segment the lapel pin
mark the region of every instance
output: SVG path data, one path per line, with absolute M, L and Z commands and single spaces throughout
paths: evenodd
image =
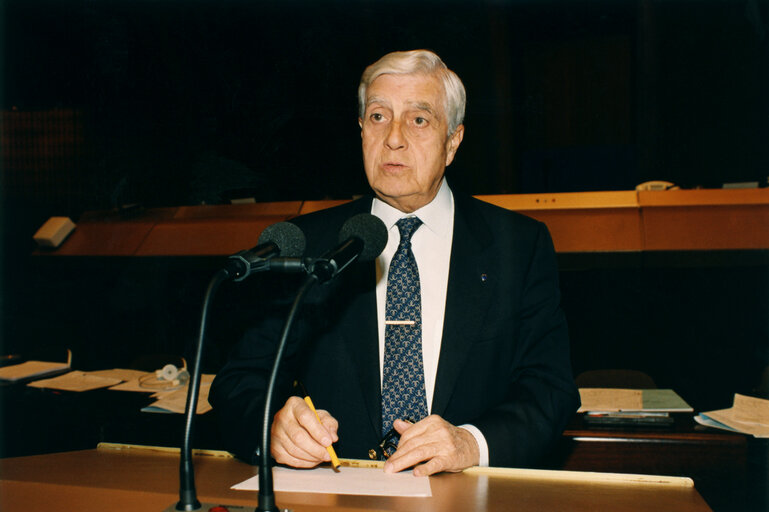
M 486 282 L 488 278 L 487 274 L 486 273 L 482 273 L 480 277 L 482 282 Z

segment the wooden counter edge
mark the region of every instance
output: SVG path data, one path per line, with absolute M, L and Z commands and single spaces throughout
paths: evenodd
M 477 475 L 501 477 L 519 479 L 532 479 L 550 481 L 558 481 L 592 483 L 615 483 L 624 485 L 631 484 L 662 485 L 685 488 L 695 487 L 692 479 L 687 477 L 680 477 L 655 475 L 609 473 L 574 471 L 529 469 L 494 467 L 484 467 L 474 466 L 464 470 L 463 473 Z M 354 459 L 340 459 L 343 467 L 357 467 L 382 468 L 385 462 Z

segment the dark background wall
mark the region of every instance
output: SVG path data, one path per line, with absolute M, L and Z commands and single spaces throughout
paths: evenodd
M 48 343 L 77 347 L 84 368 L 122 364 L 137 352 L 159 349 L 179 352 L 193 340 L 205 281 L 219 262 L 209 259 L 75 259 L 60 261 L 30 257 L 33 233 L 51 214 L 78 218 L 83 211 L 138 204 L 146 207 L 222 203 L 243 195 L 262 201 L 350 197 L 368 190 L 361 169 L 355 92 L 362 68 L 388 51 L 424 47 L 435 50 L 464 80 L 468 93 L 465 141 L 448 173 L 456 190 L 477 194 L 630 189 L 648 179 L 665 179 L 687 187 L 720 187 L 723 182 L 756 181 L 765 187 L 769 168 L 769 7 L 767 0 L 572 0 L 419 1 L 7 0 L 2 4 L 2 257 L 2 342 L 6 353 Z M 684 254 L 654 259 L 605 254 L 595 259 L 561 257 L 564 304 L 571 326 L 576 371 L 608 365 L 643 368 L 702 408 L 727 406 L 733 391 L 750 391 L 769 357 L 767 256 L 737 252 L 705 258 Z M 252 288 L 222 290 L 212 335 L 218 340 L 210 363 L 214 369 L 237 334 L 238 324 L 226 320 L 251 300 Z

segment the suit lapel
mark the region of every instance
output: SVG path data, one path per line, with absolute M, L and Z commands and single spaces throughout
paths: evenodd
M 355 265 L 346 271 L 344 290 L 339 290 L 340 293 L 353 297 L 343 331 L 344 341 L 355 365 L 354 373 L 357 379 L 353 382 L 358 384 L 362 392 L 368 416 L 377 440 L 380 436 L 381 424 L 381 405 L 379 347 L 377 322 L 376 287 L 376 274 L 375 261 Z M 355 208 L 351 215 L 370 212 L 372 198 L 368 197 L 355 203 Z
M 489 257 L 484 250 L 492 241 L 491 230 L 477 211 L 472 199 L 455 195 L 455 216 L 445 314 L 442 339 L 431 412 L 434 414 L 443 415 L 455 389 L 457 380 L 474 339 L 474 333 L 478 332 L 488 307 L 487 300 L 491 295 L 484 289 L 489 285 L 481 276 L 488 270 Z
M 366 407 L 368 416 L 378 439 L 381 428 L 381 404 L 379 350 L 376 299 L 374 282 L 376 277 L 375 262 L 360 265 L 360 271 L 353 276 L 359 282 L 369 281 L 373 284 L 356 298 L 350 310 L 350 318 L 354 320 L 345 333 L 345 341 L 356 365 L 355 369 Z

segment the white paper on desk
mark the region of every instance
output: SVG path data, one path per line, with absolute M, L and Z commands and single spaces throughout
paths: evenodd
M 393 474 L 386 473 L 380 468 L 367 468 L 341 467 L 337 473 L 330 467 L 325 466 L 312 469 L 292 469 L 280 467 L 273 468 L 274 491 L 378 496 L 405 497 L 428 497 L 432 496 L 428 477 L 416 477 L 410 471 Z M 258 490 L 258 475 L 231 487 L 237 490 Z
M 26 362 L 0 368 L 0 380 L 15 381 L 28 378 L 37 377 L 43 377 L 52 373 L 59 373 L 70 369 L 69 363 L 50 362 L 42 361 L 28 361 Z
M 747 396 L 735 393 L 733 401 L 733 407 L 736 419 L 743 422 L 753 423 L 769 427 L 769 400 Z
M 185 413 L 189 383 L 183 387 L 173 391 L 167 392 L 158 392 L 153 395 L 157 400 L 146 407 L 142 408 L 142 412 L 176 413 L 181 414 Z M 196 410 L 196 414 L 203 414 L 213 409 L 208 400 L 209 391 L 214 377 L 214 374 L 202 374 L 199 390 L 199 395 Z
M 80 371 L 72 371 L 61 376 L 35 381 L 26 385 L 32 387 L 80 392 L 92 390 L 111 386 L 119 382 L 119 379 L 113 378 L 96 376 Z
M 701 415 L 726 425 L 739 432 L 752 435 L 757 438 L 769 438 L 769 426 L 755 423 L 745 422 L 736 419 L 734 408 L 701 413 Z
M 122 381 L 126 382 L 134 380 L 137 380 L 148 373 L 140 370 L 128 369 L 114 368 L 112 369 L 101 370 L 86 372 L 91 375 L 102 377 L 116 378 Z

